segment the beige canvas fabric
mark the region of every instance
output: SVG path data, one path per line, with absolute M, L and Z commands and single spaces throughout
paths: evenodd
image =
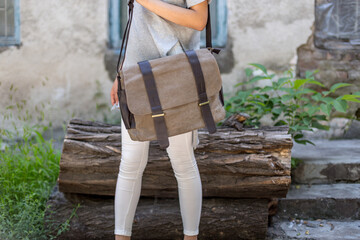
M 198 96 L 195 79 L 188 60 L 185 53 L 178 54 L 151 60 L 149 61 L 151 65 L 163 110 L 165 114 L 165 119 L 169 137 L 196 129 L 205 127 L 200 108 L 198 105 Z M 135 65 L 121 69 L 121 83 L 126 92 L 129 110 L 134 114 L 136 125 L 136 129 L 128 129 L 131 138 L 138 141 L 153 140 L 157 139 L 152 117 L 151 107 L 148 98 L 143 78 L 139 66 Z M 225 118 L 225 110 L 219 98 L 219 94 L 222 84 L 220 72 L 215 58 L 208 49 L 200 49 L 195 51 L 199 59 L 204 76 L 206 88 L 206 92 L 209 98 L 211 111 L 215 122 L 218 122 Z
M 132 23 L 129 36 L 129 40 L 126 52 L 126 58 L 123 67 L 134 65 L 143 60 L 153 59 L 176 54 L 191 49 L 200 49 L 200 31 L 196 30 L 176 24 L 161 17 L 150 11 L 135 1 L 134 4 L 134 10 Z M 186 8 L 188 8 L 207 0 L 162 0 L 165 2 Z M 192 145 L 195 150 L 199 143 L 198 133 L 197 130 L 192 130 Z

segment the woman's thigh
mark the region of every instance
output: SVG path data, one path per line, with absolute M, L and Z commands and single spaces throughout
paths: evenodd
M 122 119 L 121 122 L 121 149 L 122 147 L 121 156 L 120 171 L 125 175 L 129 177 L 140 174 L 144 171 L 148 159 L 149 145 L 150 141 L 135 141 L 131 139 L 127 129 L 126 129 Z

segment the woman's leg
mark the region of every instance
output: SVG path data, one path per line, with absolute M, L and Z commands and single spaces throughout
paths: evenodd
M 181 214 L 183 225 L 185 237 L 190 236 L 198 235 L 199 230 L 198 230 L 200 221 L 202 204 L 202 187 L 201 180 L 192 145 L 192 131 L 185 133 L 169 137 L 169 146 L 166 150 L 169 156 L 174 173 L 177 180 Z
M 140 196 L 142 177 L 148 159 L 149 141 L 139 142 L 141 141 L 133 141 L 130 137 L 128 132 L 122 120 L 121 121 L 121 136 L 122 142 L 121 161 L 119 167 L 119 171 L 116 184 L 114 208 L 115 212 L 115 229 L 114 231 L 115 235 L 129 236 L 131 237 L 132 225 Z M 131 239 L 129 238 L 121 238 L 117 236 L 117 239 Z

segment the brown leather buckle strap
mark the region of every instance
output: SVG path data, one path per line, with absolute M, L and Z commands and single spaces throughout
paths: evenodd
M 208 17 L 206 27 L 206 48 L 212 48 L 212 39 L 211 22 L 210 9 L 210 5 L 208 5 Z
M 148 60 L 143 60 L 145 61 L 138 62 L 138 64 L 142 73 L 150 105 L 151 105 L 152 116 L 157 137 L 158 143 L 159 141 L 160 148 L 165 149 L 169 146 L 168 135 L 167 128 L 158 93 L 154 77 L 151 66 Z
M 202 116 L 209 133 L 215 133 L 217 129 L 211 112 L 209 101 L 207 96 L 205 82 L 202 69 L 198 58 L 195 51 L 193 50 L 189 50 L 184 52 L 187 56 L 191 66 L 195 78 L 199 99 L 199 104 L 202 114 Z

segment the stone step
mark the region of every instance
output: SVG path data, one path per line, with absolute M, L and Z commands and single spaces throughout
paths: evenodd
M 286 240 L 299 239 L 334 240 L 360 240 L 360 220 L 352 220 L 342 221 L 331 219 L 318 219 L 314 220 L 300 219 L 291 219 L 287 220 L 274 217 L 271 222 L 270 226 L 268 228 L 266 240 Z
M 316 139 L 312 139 L 310 140 L 316 144 L 316 146 L 309 144 L 306 145 L 294 143 L 292 150 L 292 157 L 299 159 L 302 161 L 291 173 L 292 177 L 292 183 L 299 183 L 320 184 L 345 182 L 360 183 L 360 139 L 344 139 L 338 140 Z
M 290 218 L 297 218 L 316 219 L 320 218 L 339 219 L 360 219 L 360 184 L 349 184 L 339 183 L 337 184 L 316 184 L 312 185 L 302 184 L 291 184 L 290 188 L 287 194 L 286 198 L 279 198 L 278 207 L 276 215 L 281 218 L 285 219 Z

